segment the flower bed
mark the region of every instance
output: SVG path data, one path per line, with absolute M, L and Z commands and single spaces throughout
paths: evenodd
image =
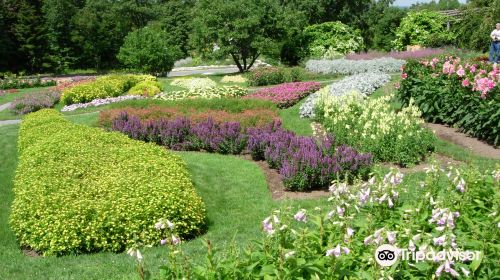
M 76 103 L 84 103 L 89 102 L 95 99 L 101 99 L 111 97 L 116 97 L 124 94 L 132 87 L 140 82 L 147 81 L 156 81 L 155 77 L 148 75 L 110 75 L 97 78 L 96 80 L 90 82 L 86 82 L 67 88 L 62 91 L 61 100 L 64 104 L 68 105 Z
M 403 78 L 397 95 L 406 105 L 412 99 L 421 110 L 425 119 L 430 122 L 442 123 L 461 128 L 464 132 L 498 146 L 500 142 L 500 70 L 493 70 L 491 65 L 484 63 L 469 63 L 453 57 L 449 57 L 442 59 L 436 58 L 429 60 L 408 62 L 404 69 Z
M 306 64 L 306 69 L 311 72 L 325 74 L 338 74 L 349 75 L 367 72 L 377 72 L 390 73 L 399 72 L 402 65 L 406 62 L 403 60 L 396 59 L 388 57 L 390 58 L 381 58 L 370 60 L 348 60 L 344 59 L 330 60 L 309 60 Z
M 383 58 L 390 57 L 395 59 L 404 60 L 432 57 L 443 54 L 446 50 L 442 49 L 425 48 L 417 50 L 409 51 L 398 51 L 384 52 L 372 51 L 364 53 L 354 53 L 346 55 L 346 59 L 351 60 L 370 60 L 379 58 Z
M 415 164 L 423 160 L 427 153 L 434 149 L 435 137 L 431 131 L 422 127 L 423 120 L 419 118 L 421 114 L 418 108 L 411 104 L 399 112 L 394 112 L 390 105 L 391 96 L 374 99 L 365 99 L 357 92 L 341 96 L 333 96 L 325 93 L 316 104 L 316 117 L 326 130 L 334 135 L 339 143 L 346 144 L 356 148 L 361 151 L 372 153 L 376 161 L 390 162 L 405 166 Z
M 217 87 L 217 83 L 209 78 L 177 78 L 177 79 L 172 80 L 171 85 L 178 86 L 184 88 L 185 88 L 190 91 L 197 91 L 209 88 Z
M 333 83 L 327 87 L 323 88 L 320 92 L 311 94 L 302 105 L 300 109 L 300 113 L 301 117 L 314 117 L 314 110 L 315 102 L 322 93 L 329 93 L 333 96 L 341 96 L 350 93 L 354 90 L 360 92 L 363 96 L 367 96 L 374 92 L 377 89 L 390 81 L 390 76 L 387 74 L 374 72 L 376 73 L 362 73 L 346 77 L 339 81 Z
M 217 98 L 240 97 L 247 94 L 247 90 L 241 87 L 237 86 L 223 86 L 221 87 L 212 87 L 201 89 L 190 90 L 182 91 L 177 91 L 167 92 L 159 94 L 154 97 L 155 99 L 168 100 L 179 100 L 183 99 L 204 98 L 208 99 Z
M 194 124 L 211 118 L 215 123 L 220 124 L 226 122 L 238 122 L 243 129 L 250 127 L 261 127 L 266 125 L 272 123 L 279 118 L 278 114 L 276 110 L 260 108 L 254 109 L 245 109 L 239 112 L 230 112 L 223 110 L 218 110 L 206 109 L 202 110 L 190 108 L 187 109 L 175 107 L 150 106 L 146 108 L 136 108 L 128 107 L 101 111 L 99 119 L 100 126 L 108 129 L 111 128 L 113 121 L 118 118 L 123 113 L 137 117 L 142 121 L 152 121 L 161 119 L 172 120 L 183 117 L 188 117 Z
M 181 158 L 159 147 L 132 140 L 123 135 L 71 123 L 54 110 L 42 110 L 25 117 L 21 125 L 18 146 L 20 156 L 13 188 L 14 196 L 10 218 L 11 227 L 21 245 L 46 255 L 57 255 L 105 251 L 120 252 L 137 243 L 153 246 L 162 234 L 155 230 L 155 222 L 161 218 L 168 218 L 175 226 L 176 234 L 186 239 L 201 234 L 205 221 L 205 206 L 195 190 L 185 164 Z
M 239 251 L 237 246 L 221 251 L 216 244 L 207 243 L 206 258 L 218 260 L 215 264 L 208 262 L 201 265 L 186 258 L 174 259 L 175 255 L 168 256 L 168 264 L 162 266 L 161 271 L 166 279 L 188 277 L 199 279 L 215 271 L 218 278 L 249 279 L 263 278 L 290 279 L 431 279 L 494 278 L 498 273 L 498 198 L 500 194 L 500 169 L 495 172 L 479 170 L 475 168 L 459 169 L 455 168 L 443 169 L 433 164 L 423 176 L 420 183 L 410 176 L 406 177 L 396 169 L 384 175 L 376 175 L 367 182 L 359 182 L 349 185 L 343 182 L 336 182 L 331 187 L 331 205 L 312 210 L 283 208 L 272 212 L 261 223 L 262 235 Z M 385 268 L 378 265 L 377 248 L 383 244 L 389 244 L 411 255 L 405 259 L 397 256 L 393 265 Z M 182 254 L 182 248 L 173 246 L 168 249 Z M 463 255 L 453 257 L 449 254 L 459 253 Z
M 352 177 L 366 174 L 371 163 L 371 154 L 361 154 L 346 146 L 335 146 L 331 138 L 318 145 L 314 137 L 300 137 L 291 132 L 282 129 L 279 122 L 275 122 L 263 128 L 249 128 L 245 130 L 239 122 L 227 122 L 217 123 L 211 118 L 196 123 L 185 117 L 178 118 L 171 120 L 164 119 L 148 121 L 142 121 L 139 117 L 123 112 L 112 124 L 112 129 L 124 133 L 134 139 L 152 142 L 177 150 L 200 150 L 225 154 L 240 154 L 246 149 L 250 150 L 254 159 L 265 159 L 272 168 L 278 169 L 282 176 L 285 187 L 290 190 L 305 190 L 324 187 L 335 177 Z
M 100 99 L 95 99 L 90 102 L 84 103 L 78 103 L 69 105 L 65 105 L 61 110 L 63 112 L 67 112 L 76 110 L 81 108 L 96 107 L 105 105 L 113 103 L 120 102 L 127 100 L 139 99 L 143 99 L 144 97 L 140 95 L 124 95 L 126 96 L 112 97 Z
M 26 114 L 40 110 L 44 108 L 51 108 L 59 101 L 60 97 L 60 93 L 56 91 L 48 90 L 32 93 L 27 94 L 17 98 L 13 101 L 9 107 L 10 111 L 17 115 L 22 115 Z
M 302 81 L 305 75 L 305 71 L 301 68 L 297 67 L 291 68 L 269 67 L 263 67 L 259 68 L 256 68 L 252 70 L 247 74 L 249 86 L 262 86 L 273 85 L 291 82 L 297 82 Z
M 295 82 L 291 83 L 287 83 L 272 87 L 263 89 L 251 94 L 245 96 L 244 98 L 259 99 L 267 100 L 271 101 L 276 104 L 280 108 L 287 108 L 292 106 L 298 102 L 306 96 L 320 89 L 321 88 L 321 84 L 317 82 Z
M 223 83 L 244 83 L 248 80 L 241 75 L 225 75 L 221 80 L 220 82 Z
M 44 87 L 55 86 L 57 81 L 38 78 L 29 78 L 7 77 L 3 78 L 5 79 L 0 79 L 0 89 L 6 90 L 7 89 L 19 89 L 23 88 Z

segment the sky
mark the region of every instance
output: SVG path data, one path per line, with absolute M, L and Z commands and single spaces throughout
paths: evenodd
M 421 3 L 427 2 L 431 2 L 431 0 L 396 0 L 394 3 L 395 6 L 409 6 L 418 2 Z M 458 0 L 462 3 L 464 3 L 467 1 L 465 0 Z

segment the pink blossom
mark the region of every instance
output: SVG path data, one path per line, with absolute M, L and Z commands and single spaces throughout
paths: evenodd
M 407 73 L 402 73 L 401 76 L 402 79 L 407 79 L 408 76 Z
M 303 209 L 299 211 L 294 215 L 294 219 L 300 222 L 307 222 L 306 210 Z
M 462 82 L 462 86 L 464 87 L 468 87 L 469 85 L 470 84 L 468 79 L 464 79 Z
M 460 66 L 456 73 L 458 73 L 456 74 L 460 77 L 463 77 L 465 74 L 465 70 L 461 67 L 463 66 Z
M 471 65 L 469 69 L 470 73 L 475 73 L 477 68 L 476 69 L 476 65 L 472 65 L 472 67 Z

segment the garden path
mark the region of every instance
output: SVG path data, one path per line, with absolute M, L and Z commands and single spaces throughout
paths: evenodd
M 11 102 L 7 102 L 9 103 L 1 104 L 0 107 L 0 111 L 2 111 L 8 108 L 11 104 Z
M 455 144 L 463 147 L 473 152 L 474 154 L 488 158 L 496 159 L 500 159 L 500 149 L 494 147 L 488 144 L 477 139 L 460 132 L 456 129 L 445 125 L 429 123 L 425 125 L 432 130 L 440 138 L 446 141 L 451 142 Z
M 17 124 L 18 124 L 22 121 L 19 119 L 15 120 L 8 120 L 0 121 L 0 126 L 8 125 Z

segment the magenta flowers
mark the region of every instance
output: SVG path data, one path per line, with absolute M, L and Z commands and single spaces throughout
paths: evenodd
M 292 106 L 308 95 L 315 92 L 321 88 L 321 84 L 317 82 L 294 82 L 290 83 L 286 83 L 282 84 L 272 87 L 266 88 L 244 97 L 242 98 L 248 98 L 269 100 L 276 104 L 280 108 L 286 108 Z

